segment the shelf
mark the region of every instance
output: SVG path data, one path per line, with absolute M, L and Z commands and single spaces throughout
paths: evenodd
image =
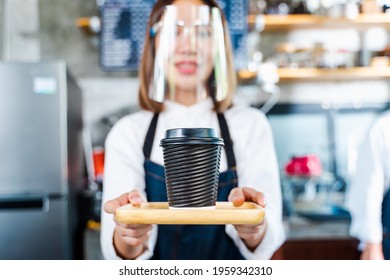
M 390 14 L 380 13 L 376 14 L 360 14 L 356 19 L 340 18 L 334 18 L 316 15 L 308 15 L 304 14 L 300 15 L 263 15 L 264 25 L 264 32 L 271 31 L 287 31 L 295 29 L 305 29 L 328 28 L 355 28 L 364 30 L 365 29 L 373 27 L 381 27 L 390 29 Z M 257 15 L 248 15 L 248 22 L 249 26 L 255 26 Z
M 390 67 L 355 67 L 353 68 L 331 69 L 301 68 L 297 69 L 283 68 L 278 68 L 279 80 L 281 83 L 286 82 L 311 81 L 348 81 L 371 80 L 390 79 Z M 238 79 L 240 83 L 244 83 L 253 81 L 257 74 L 248 70 L 240 70 L 238 74 Z

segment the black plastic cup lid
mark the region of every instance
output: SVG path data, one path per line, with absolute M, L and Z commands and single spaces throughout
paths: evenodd
M 174 129 L 170 129 L 166 131 L 165 137 L 168 138 L 180 138 L 184 137 L 199 138 L 219 138 L 219 136 L 214 128 L 176 128 Z
M 169 144 L 211 144 L 224 145 L 223 140 L 218 134 L 216 130 L 212 128 L 176 128 L 174 129 L 170 129 L 166 131 L 164 140 L 162 138 L 160 145 Z

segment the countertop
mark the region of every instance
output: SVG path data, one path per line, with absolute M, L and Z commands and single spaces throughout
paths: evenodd
M 314 221 L 303 217 L 297 216 L 292 216 L 284 219 L 284 227 L 286 235 L 286 240 L 304 240 L 311 239 L 309 240 L 320 239 L 343 239 L 350 238 L 349 233 L 350 220 L 328 220 Z

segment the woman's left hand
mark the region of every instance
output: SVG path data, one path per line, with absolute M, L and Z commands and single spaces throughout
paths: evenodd
M 262 240 L 265 234 L 266 230 L 266 223 L 264 219 L 259 224 L 253 225 L 233 225 L 242 239 L 248 248 L 251 251 L 255 250 Z M 265 208 L 266 206 L 266 202 L 264 194 L 255 190 L 256 189 L 250 188 L 245 187 L 243 188 L 236 188 L 232 189 L 229 195 L 228 200 L 232 202 L 234 206 L 240 206 L 246 201 L 253 202 Z

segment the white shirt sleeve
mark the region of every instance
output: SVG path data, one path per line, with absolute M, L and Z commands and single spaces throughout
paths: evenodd
M 259 111 L 254 112 L 248 111 L 255 115 L 250 124 L 243 131 L 231 130 L 232 136 L 242 139 L 233 139 L 237 165 L 238 179 L 239 187 L 250 187 L 255 189 L 264 193 L 267 202 L 265 218 L 267 223 L 267 228 L 266 233 L 260 245 L 256 248 L 254 252 L 249 251 L 232 225 L 226 225 L 226 233 L 231 237 L 243 256 L 247 259 L 270 259 L 275 251 L 281 246 L 285 239 L 282 216 L 282 201 L 279 172 L 273 140 L 272 132 L 268 121 L 264 115 Z M 232 128 L 237 126 L 228 126 Z
M 383 135 L 378 122 L 369 130 L 369 133 L 363 143 L 359 154 L 356 171 L 348 191 L 346 199 L 346 204 L 351 214 L 352 218 L 350 230 L 350 234 L 363 242 L 381 243 L 382 239 L 381 207 L 384 194 L 385 176 L 384 171 L 384 167 L 382 159 L 384 151 Z
M 142 153 L 142 148 L 143 142 L 141 140 L 144 133 L 144 129 L 139 130 L 131 126 L 132 123 L 125 119 L 119 122 L 110 132 L 106 140 L 105 157 L 105 162 L 103 200 L 103 204 L 109 200 L 116 198 L 123 194 L 136 189 L 146 198 L 145 189 L 144 169 L 143 165 L 144 157 Z M 102 206 L 101 219 L 101 245 L 104 258 L 109 259 L 121 259 L 117 255 L 113 243 L 113 234 L 115 227 L 115 223 L 113 219 L 113 215 L 106 213 Z M 154 226 L 152 230 L 151 235 L 146 245 L 147 249 L 138 259 L 146 259 L 151 258 L 157 236 L 157 226 Z

